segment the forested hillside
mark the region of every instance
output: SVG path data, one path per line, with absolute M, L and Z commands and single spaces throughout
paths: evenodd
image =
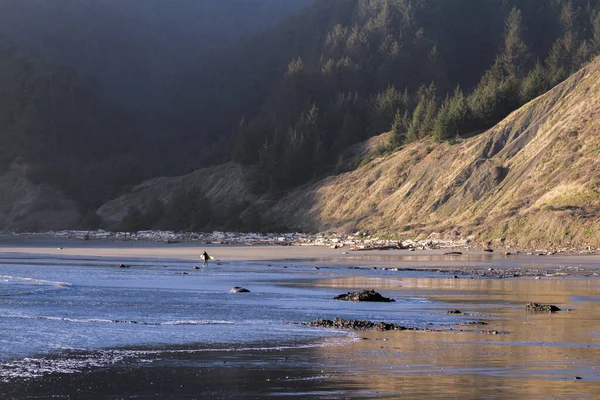
M 176 174 L 183 170 L 172 167 L 184 145 L 165 154 L 162 147 L 172 141 L 171 132 L 187 128 L 174 98 L 179 80 L 210 62 L 211 55 L 244 36 L 261 30 L 307 4 L 309 0 L 270 1 L 260 0 L 201 1 L 183 0 L 172 3 L 159 0 L 138 1 L 128 0 L 30 0 L 32 1 L 0 1 L 0 175 L 14 162 L 31 182 L 54 184 L 80 205 L 79 212 L 92 214 L 98 205 L 119 194 L 125 187 L 162 174 Z M 1 204 L 9 210 L 11 204 Z
M 67 65 L 83 75 L 96 79 L 117 104 L 136 109 L 142 113 L 149 108 L 159 109 L 169 103 L 170 90 L 179 75 L 192 71 L 202 62 L 211 57 L 211 52 L 231 44 L 241 37 L 264 29 L 310 2 L 310 0 L 200 0 L 141 0 L 26 0 L 26 1 L 0 1 L 0 32 L 24 48 L 49 62 Z
M 387 130 L 393 131 L 388 150 L 429 135 L 439 140 L 474 134 L 490 127 L 516 108 L 557 84 L 598 53 L 600 42 L 599 1 L 439 0 L 321 0 L 285 25 L 264 34 L 258 42 L 245 43 L 233 56 L 234 61 L 214 64 L 227 66 L 214 84 L 205 83 L 208 106 L 201 109 L 210 113 L 210 130 L 226 136 L 233 120 L 239 121 L 231 144 L 234 160 L 260 166 L 254 183 L 258 192 L 277 192 L 334 171 L 341 152 L 350 145 Z M 207 104 L 200 101 L 190 104 Z
M 111 105 L 111 101 L 103 96 L 98 88 L 81 78 L 69 68 L 53 66 L 24 54 L 11 42 L 0 38 L 0 141 L 0 171 L 4 174 L 12 163 L 27 165 L 28 177 L 35 182 L 49 182 L 57 184 L 75 201 L 92 206 L 117 193 L 122 187 L 140 174 L 139 170 L 141 163 L 133 148 L 140 137 L 134 121 Z
M 600 0 L 298 0 L 281 2 L 268 0 L 196 1 L 166 2 L 150 0 L 140 9 L 135 1 L 36 0 L 0 3 L 0 27 L 18 46 L 7 45 L 0 58 L 3 98 L 2 161 L 5 166 L 20 157 L 32 166 L 30 177 L 57 185 L 87 211 L 131 185 L 156 176 L 185 174 L 203 167 L 233 161 L 252 167 L 249 184 L 253 193 L 275 199 L 301 184 L 357 167 L 343 155 L 350 146 L 389 130 L 388 140 L 376 149 L 377 154 L 392 152 L 429 136 L 440 142 L 476 135 L 494 125 L 509 113 L 559 83 L 600 52 Z M 156 223 L 147 217 L 146 227 Z

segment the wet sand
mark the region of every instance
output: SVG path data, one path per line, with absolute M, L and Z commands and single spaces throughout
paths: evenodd
M 33 380 L 16 381 L 0 387 L 0 398 L 85 398 L 89 399 L 148 398 L 192 399 L 213 398 L 352 398 L 561 399 L 600 399 L 600 281 L 593 275 L 600 272 L 600 257 L 592 255 L 512 256 L 484 253 L 471 253 L 460 256 L 442 256 L 443 251 L 404 252 L 400 251 L 353 252 L 319 247 L 244 246 L 204 246 L 181 244 L 45 240 L 35 242 L 18 240 L 0 244 L 0 252 L 5 258 L 17 253 L 48 257 L 121 257 L 125 260 L 143 258 L 195 260 L 204 249 L 223 262 L 269 262 L 282 265 L 319 266 L 321 273 L 329 268 L 378 268 L 383 275 L 364 277 L 354 275 L 345 279 L 330 279 L 325 272 L 313 284 L 329 288 L 371 288 L 382 291 L 393 288 L 406 296 L 417 296 L 436 301 L 425 308 L 428 313 L 443 315 L 450 309 L 459 309 L 465 324 L 448 324 L 448 330 L 440 332 L 407 331 L 391 332 L 361 331 L 356 333 L 356 339 L 343 345 L 293 349 L 167 353 L 148 360 L 141 356 L 109 367 L 92 368 L 76 374 L 56 374 Z M 526 313 L 521 306 L 527 302 L 554 304 L 564 310 L 556 313 Z M 481 277 L 491 268 L 525 275 L 500 279 Z M 417 277 L 407 273 L 406 269 L 432 271 Z M 487 325 L 470 325 L 474 320 Z
M 559 276 L 597 276 L 600 272 L 600 254 L 573 254 L 559 253 L 552 255 L 534 255 L 525 253 L 505 255 L 505 249 L 501 248 L 492 253 L 456 247 L 443 249 L 410 251 L 406 250 L 352 250 L 345 248 L 333 249 L 323 246 L 230 245 L 199 244 L 191 242 L 168 244 L 163 242 L 137 241 L 53 239 L 2 238 L 0 242 L 0 253 L 28 254 L 34 256 L 54 256 L 83 258 L 90 257 L 122 257 L 124 261 L 138 258 L 157 259 L 199 260 L 203 250 L 216 257 L 216 261 L 229 262 L 269 262 L 286 264 L 313 264 L 317 266 L 341 266 L 363 268 L 390 268 L 420 270 L 439 270 L 451 273 L 455 272 L 471 274 L 489 270 L 510 271 L 511 275 L 503 274 L 497 277 L 508 277 L 515 273 L 526 276 L 543 276 L 547 274 L 555 274 Z M 453 251 L 461 251 L 463 255 L 443 255 Z

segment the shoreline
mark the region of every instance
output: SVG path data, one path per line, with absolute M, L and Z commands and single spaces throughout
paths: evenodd
M 600 273 L 600 255 L 595 253 L 521 253 L 507 255 L 499 251 L 489 252 L 468 247 L 422 249 L 352 250 L 343 247 L 334 248 L 322 245 L 291 245 L 234 243 L 226 244 L 187 242 L 168 243 L 163 241 L 106 239 L 102 240 L 83 240 L 71 237 L 37 236 L 0 237 L 0 254 L 25 254 L 39 256 L 78 258 L 114 258 L 116 265 L 120 264 L 119 260 L 142 259 L 153 261 L 166 260 L 199 261 L 203 250 L 216 257 L 215 264 L 238 262 L 301 265 L 319 268 L 335 268 L 376 269 L 388 272 L 417 271 L 441 273 L 456 278 L 545 278 L 598 277 Z M 458 251 L 462 254 L 445 254 Z
M 217 309 L 229 304 L 234 310 L 269 293 L 280 293 L 282 283 L 298 290 L 282 298 L 285 311 L 291 305 L 302 311 L 309 300 L 300 295 L 307 287 L 318 291 L 318 303 L 287 320 L 293 322 L 311 321 L 315 315 L 334 316 L 373 321 L 393 321 L 396 325 L 457 328 L 444 330 L 351 331 L 356 338 L 337 345 L 318 346 L 325 338 L 306 339 L 309 346 L 284 348 L 280 342 L 264 340 L 265 346 L 232 346 L 203 351 L 203 336 L 181 345 L 144 344 L 78 352 L 63 352 L 27 359 L 23 368 L 55 365 L 58 370 L 30 379 L 12 379 L 0 384 L 0 396 L 27 398 L 80 396 L 84 397 L 205 398 L 275 398 L 291 396 L 326 397 L 431 398 L 443 394 L 465 399 L 486 398 L 503 399 L 556 396 L 591 396 L 600 393 L 600 379 L 595 370 L 600 354 L 600 345 L 595 335 L 600 331 L 600 312 L 597 307 L 600 291 L 600 255 L 567 254 L 506 256 L 497 252 L 465 251 L 460 255 L 444 255 L 447 249 L 350 251 L 322 246 L 296 246 L 225 244 L 171 243 L 145 241 L 85 240 L 58 238 L 0 239 L 0 253 L 8 267 L 18 257 L 43 272 L 36 264 L 43 258 L 77 260 L 100 257 L 101 272 L 146 281 L 152 271 L 163 271 L 161 260 L 171 260 L 170 278 L 178 289 L 193 289 L 183 295 L 186 299 L 203 294 L 212 298 L 214 288 L 230 287 L 242 271 L 252 271 L 257 289 L 249 298 L 223 293 Z M 337 310 L 330 294 L 371 287 L 397 299 L 396 303 L 343 303 L 347 309 Z M 175 278 L 176 272 L 198 261 L 203 249 L 218 259 L 207 270 Z M 529 313 L 522 307 L 527 301 L 558 305 L 564 313 Z M 112 270 L 125 258 L 145 261 L 124 270 Z M 85 273 L 86 262 L 61 265 Z M 193 306 L 184 319 L 199 319 L 198 307 Z M 114 326 L 117 335 L 123 327 L 147 327 L 138 323 Z M 117 358 L 104 360 L 103 354 L 116 354 Z M 273 275 L 267 286 L 263 272 Z M 486 326 L 474 325 L 471 321 L 483 321 Z M 26 300 L 39 301 L 29 295 Z M 122 354 L 133 357 L 118 359 Z
M 333 249 L 343 249 L 347 251 L 400 250 L 414 251 L 419 250 L 443 250 L 450 251 L 459 249 L 466 252 L 478 251 L 499 252 L 509 254 L 547 255 L 562 254 L 600 254 L 600 248 L 594 248 L 585 244 L 580 245 L 527 247 L 510 245 L 502 238 L 475 243 L 474 237 L 446 239 L 437 234 L 431 234 L 428 238 L 404 239 L 393 239 L 360 232 L 343 235 L 334 233 L 330 234 L 282 233 L 249 233 L 216 231 L 210 232 L 187 232 L 159 231 L 117 232 L 101 230 L 92 231 L 66 230 L 64 231 L 30 232 L 0 232 L 0 241 L 21 240 L 60 240 L 64 239 L 97 242 L 145 242 L 175 244 L 187 243 L 201 245 L 263 245 L 315 247 L 327 247 Z

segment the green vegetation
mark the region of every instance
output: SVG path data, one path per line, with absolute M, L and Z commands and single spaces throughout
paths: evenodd
M 341 1 L 318 1 L 303 13 L 262 37 L 270 50 L 282 56 L 270 63 L 264 72 L 256 69 L 251 56 L 241 69 L 235 69 L 236 78 L 266 84 L 271 91 L 254 91 L 254 98 L 260 101 L 244 112 L 232 142 L 234 160 L 259 166 L 257 192 L 281 191 L 339 170 L 339 156 L 348 146 L 385 131 L 392 131 L 388 145 L 368 155 L 364 161 L 399 147 L 408 142 L 431 136 L 440 141 L 471 135 L 491 127 L 511 112 L 563 80 L 598 53 L 600 40 L 600 2 L 550 0 L 546 1 L 503 1 L 385 0 Z M 265 55 L 259 48 L 251 47 L 262 61 Z M 282 59 L 287 53 L 289 62 L 285 66 Z M 268 81 L 261 80 L 268 71 Z
M 14 162 L 29 165 L 29 179 L 40 182 L 49 182 L 59 185 L 67 195 L 85 205 L 96 206 L 122 189 L 124 185 L 144 175 L 138 154 L 134 153 L 133 144 L 139 139 L 134 121 L 112 106 L 100 93 L 98 88 L 84 81 L 69 68 L 55 67 L 25 55 L 12 43 L 0 37 L 0 146 L 0 169 L 4 171 Z
M 3 39 L 0 43 L 0 168 L 5 170 L 15 161 L 29 166 L 32 180 L 54 184 L 82 205 L 82 215 L 141 179 L 162 175 L 179 175 L 204 166 L 232 160 L 257 167 L 250 182 L 255 193 L 277 196 L 296 186 L 344 170 L 342 154 L 352 145 L 389 130 L 389 141 L 375 149 L 365 160 L 388 153 L 412 141 L 430 137 L 437 141 L 454 141 L 489 128 L 517 108 L 562 81 L 600 52 L 600 0 L 317 0 L 309 4 L 300 0 L 279 12 L 289 17 L 274 26 L 275 16 L 263 16 L 265 28 L 245 37 L 230 24 L 220 33 L 230 40 L 214 40 L 224 46 L 197 46 L 187 38 L 168 54 L 169 64 L 147 71 L 146 83 L 156 98 L 141 90 L 128 92 L 126 101 L 116 98 L 114 89 L 127 83 L 125 74 L 111 81 L 109 74 L 100 74 L 103 63 L 90 67 L 91 59 L 118 66 L 117 71 L 140 68 L 139 64 L 100 53 L 102 48 L 119 47 L 119 36 L 103 35 L 99 45 L 81 50 L 73 43 L 51 42 L 41 54 L 49 57 L 44 61 L 25 55 L 22 49 Z M 132 209 L 122 226 L 131 228 L 158 227 L 186 230 L 223 226 L 253 229 L 276 224 L 254 208 L 239 204 L 229 210 L 211 210 L 205 197 L 184 190 L 175 194 L 168 204 L 155 203 L 148 214 Z M 158 1 L 148 4 L 148 21 L 163 21 Z M 143 29 L 135 33 L 136 43 L 151 43 L 155 39 Z M 158 58 L 159 49 L 135 46 L 143 55 Z M 179 19 L 197 2 L 180 2 Z M 72 55 L 80 51 L 86 62 L 72 62 Z M 213 2 L 225 15 L 227 2 Z M 93 33 L 85 32 L 86 43 L 94 43 Z M 168 31 L 173 44 L 181 32 Z M 50 45 L 70 56 L 61 59 Z M 84 30 L 83 20 L 76 24 L 62 24 Z M 68 13 L 57 13 L 53 18 L 67 18 Z M 57 59 L 69 65 L 62 67 L 55 64 Z M 146 85 L 136 80 L 136 89 Z M 16 38 L 24 31 L 13 30 Z M 125 7 L 120 12 L 134 12 Z

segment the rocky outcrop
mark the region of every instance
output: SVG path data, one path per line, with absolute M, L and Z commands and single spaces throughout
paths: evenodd
M 334 318 L 334 320 L 318 319 L 314 321 L 306 323 L 307 326 L 326 328 L 328 328 L 358 330 L 370 330 L 370 329 L 383 331 L 398 330 L 420 330 L 422 329 L 411 327 L 405 327 L 391 323 L 381 322 L 375 322 L 360 320 L 346 320 L 339 318 Z
M 230 289 L 230 293 L 248 293 L 251 291 L 247 289 L 242 287 L 237 286 Z
M 33 231 L 38 231 L 54 229 L 71 229 L 77 226 L 82 217 L 78 211 L 78 205 L 64 196 L 58 189 L 46 184 L 35 184 L 27 179 L 27 165 L 13 163 L 9 170 L 0 176 L 0 230 Z
M 201 169 L 186 175 L 175 177 L 165 177 L 155 178 L 144 182 L 134 187 L 127 193 L 101 206 L 96 213 L 108 227 L 115 228 L 128 213 L 130 208 L 134 207 L 144 214 L 156 199 L 166 205 L 177 189 L 184 188 L 201 188 L 203 194 L 216 211 L 225 212 L 229 206 L 246 201 L 254 201 L 255 197 L 251 195 L 246 178 L 252 169 L 244 167 L 239 164 L 230 162 L 223 165 Z
M 523 307 L 526 311 L 531 312 L 553 312 L 560 311 L 560 308 L 554 305 L 546 304 L 532 303 L 528 303 L 523 306 Z
M 335 300 L 351 301 L 372 302 L 394 302 L 394 299 L 384 297 L 379 293 L 373 290 L 363 290 L 358 292 L 349 292 L 345 294 L 341 294 L 333 298 Z

